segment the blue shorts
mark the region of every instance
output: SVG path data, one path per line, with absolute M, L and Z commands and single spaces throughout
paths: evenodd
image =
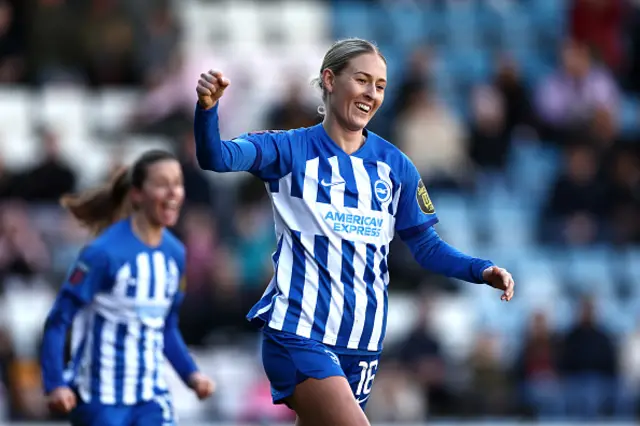
M 283 403 L 285 399 L 293 395 L 295 387 L 308 378 L 323 379 L 334 376 L 342 376 L 346 378 L 359 405 L 364 410 L 371 391 L 372 386 L 377 370 L 380 353 L 355 354 L 351 353 L 337 353 L 330 347 L 319 342 L 290 333 L 273 330 L 265 327 L 263 334 L 262 355 L 265 372 L 271 384 L 272 399 L 275 404 Z
M 87 403 L 80 401 L 77 406 L 70 414 L 70 419 L 72 426 L 176 426 L 173 409 L 169 394 L 157 395 L 153 400 L 132 405 L 109 405 L 91 402 Z

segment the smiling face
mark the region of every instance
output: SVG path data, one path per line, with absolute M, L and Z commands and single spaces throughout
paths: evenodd
M 174 226 L 178 220 L 180 211 L 184 198 L 183 176 L 180 164 L 176 160 L 170 159 L 158 161 L 148 166 L 146 172 L 146 177 L 141 188 L 133 188 L 132 195 L 134 204 L 140 209 L 151 224 L 158 226 L 167 227 Z
M 338 123 L 347 130 L 352 131 L 363 130 L 382 104 L 387 82 L 387 67 L 383 59 L 377 53 L 365 53 L 352 58 L 344 69 L 337 76 L 329 69 L 324 70 L 322 76 L 324 86 L 329 95 L 327 100 L 328 113 L 334 115 Z

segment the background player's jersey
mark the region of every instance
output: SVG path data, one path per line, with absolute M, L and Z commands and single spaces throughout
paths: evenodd
M 87 304 L 79 311 L 73 322 L 72 335 L 71 364 L 68 372 L 71 382 L 76 388 L 85 402 L 93 401 L 105 404 L 132 404 L 153 399 L 156 394 L 165 391 L 167 387 L 163 377 L 163 335 L 166 318 L 178 294 L 185 256 L 183 245 L 169 233 L 165 231 L 161 245 L 153 249 L 141 242 L 134 234 L 129 219 L 115 224 L 84 249 L 64 285 Z
M 256 145 L 257 157 L 251 171 L 266 182 L 274 210 L 277 248 L 273 256 L 275 274 L 262 298 L 249 313 L 248 318 L 275 329 L 294 333 L 342 349 L 372 352 L 381 350 L 386 328 L 389 278 L 387 263 L 389 245 L 396 231 L 403 237 L 422 231 L 438 221 L 429 197 L 417 171 L 408 158 L 394 146 L 369 131 L 365 144 L 354 154 L 348 155 L 331 140 L 321 124 L 313 127 L 285 132 L 268 132 L 248 134 L 240 137 Z

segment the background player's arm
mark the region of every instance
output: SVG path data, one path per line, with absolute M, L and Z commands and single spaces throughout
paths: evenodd
M 47 394 L 57 388 L 67 386 L 63 377 L 64 367 L 64 349 L 67 333 L 77 312 L 92 301 L 96 293 L 103 287 L 108 275 L 108 258 L 102 250 L 89 246 L 82 251 L 67 277 L 46 320 L 45 324 L 41 354 L 41 365 L 44 389 Z
M 165 321 L 164 338 L 164 353 L 167 358 L 173 367 L 185 384 L 189 385 L 189 380 L 191 375 L 199 370 L 190 354 L 179 329 L 179 310 L 184 298 L 184 293 L 179 290 L 176 294 L 170 311 Z

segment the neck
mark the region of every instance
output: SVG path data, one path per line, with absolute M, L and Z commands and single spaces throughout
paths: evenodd
M 323 126 L 326 132 L 333 141 L 344 151 L 348 154 L 351 154 L 357 151 L 364 143 L 363 130 L 352 131 L 348 130 L 338 122 L 337 118 L 327 112 L 327 114 L 323 121 Z
M 145 244 L 152 247 L 158 246 L 161 242 L 162 238 L 163 227 L 152 224 L 145 218 L 143 214 L 137 212 L 132 215 L 131 221 L 134 234 Z

